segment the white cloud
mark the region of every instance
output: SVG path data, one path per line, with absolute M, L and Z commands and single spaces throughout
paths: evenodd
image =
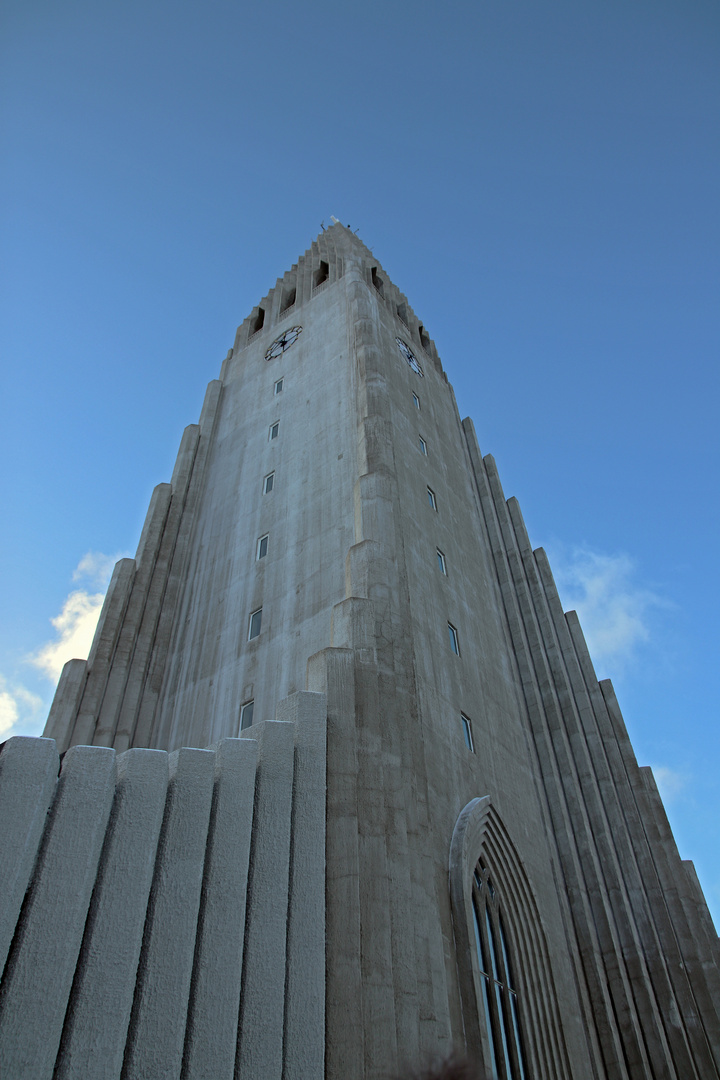
M 86 658 L 91 646 L 97 622 L 114 564 L 122 555 L 108 556 L 98 552 L 88 552 L 82 558 L 73 573 L 72 580 L 87 583 L 88 587 L 72 590 L 63 603 L 60 613 L 50 620 L 55 630 L 54 637 L 38 647 L 25 660 L 55 684 L 66 661 L 75 658 Z M 47 713 L 48 703 L 47 699 L 0 675 L 0 741 L 16 735 L 41 735 Z
M 60 614 L 50 620 L 57 632 L 56 638 L 43 645 L 28 657 L 28 661 L 38 668 L 52 681 L 57 681 L 64 665 L 69 660 L 75 658 L 85 659 L 88 655 L 104 598 L 104 593 L 90 594 L 82 589 L 70 593 L 64 603 Z
M 653 765 L 652 770 L 659 792 L 664 803 L 668 803 L 674 800 L 687 785 L 689 777 L 685 774 L 662 765 Z
M 98 552 L 87 552 L 81 559 L 72 576 L 72 581 L 84 581 L 102 591 L 93 592 L 83 588 L 72 591 L 67 597 L 59 614 L 50 620 L 56 631 L 55 638 L 40 646 L 26 659 L 49 679 L 56 683 L 66 662 L 73 658 L 84 659 L 88 656 L 104 597 L 115 563 L 122 555 L 111 556 Z
M 653 608 L 668 607 L 669 603 L 651 590 L 637 583 L 635 563 L 627 554 L 605 555 L 583 548 L 576 548 L 568 552 L 554 550 L 552 561 L 553 571 L 564 608 L 577 610 L 591 655 L 595 661 L 605 662 L 611 660 L 616 664 L 628 658 L 639 644 L 647 642 L 650 636 L 650 614 Z
M 19 712 L 18 705 L 13 695 L 4 689 L 0 691 L 0 738 L 6 738 L 8 734 L 17 722 L 19 717 Z
M 42 724 L 42 717 L 43 703 L 42 699 L 19 684 L 10 685 L 4 677 L 0 674 L 0 740 L 4 740 L 18 734 L 39 734 Z

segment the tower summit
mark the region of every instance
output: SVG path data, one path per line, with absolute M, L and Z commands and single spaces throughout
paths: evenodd
M 545 553 L 531 548 L 516 500 L 505 500 L 493 459 L 481 456 L 471 420 L 462 420 L 430 335 L 372 254 L 352 232 L 337 223 L 323 233 L 244 321 L 203 405 L 200 421 L 185 430 L 171 482 L 155 488 L 135 558 L 117 563 L 89 658 L 65 665 L 43 740 L 11 739 L 0 754 L 0 797 L 6 877 L 0 944 L 7 961 L 0 999 L 0 1068 L 7 1076 L 277 1080 L 378 1080 L 456 1049 L 502 1080 L 581 1078 L 703 1080 L 720 1075 L 718 940 L 694 872 L 678 855 L 650 770 L 637 766 L 610 681 L 597 682 L 576 615 L 563 613 Z

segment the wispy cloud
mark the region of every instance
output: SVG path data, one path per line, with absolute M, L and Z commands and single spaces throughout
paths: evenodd
M 675 800 L 685 788 L 690 778 L 687 774 L 662 765 L 653 765 L 652 770 L 659 792 L 664 803 L 669 803 Z
M 110 556 L 97 552 L 88 552 L 82 557 L 72 576 L 73 581 L 86 581 L 88 585 L 104 590 L 92 592 L 87 589 L 76 589 L 69 593 L 59 614 L 50 620 L 56 631 L 55 637 L 35 650 L 27 659 L 49 679 L 54 681 L 58 679 L 65 663 L 74 658 L 85 659 L 89 652 L 106 590 L 114 564 L 120 556 Z
M 605 555 L 583 547 L 566 550 L 554 548 L 551 560 L 554 574 L 564 607 L 577 611 L 593 660 L 602 663 L 612 660 L 616 666 L 629 658 L 637 647 L 650 640 L 651 614 L 654 609 L 671 607 L 670 603 L 638 581 L 637 566 L 627 554 Z
M 106 590 L 111 577 L 114 564 L 123 556 L 119 554 L 115 555 L 106 555 L 102 553 L 89 551 L 80 560 L 72 575 L 73 582 L 84 580 L 98 588 Z

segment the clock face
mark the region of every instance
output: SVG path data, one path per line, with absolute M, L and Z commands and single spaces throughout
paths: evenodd
M 407 361 L 412 370 L 422 378 L 424 374 L 420 365 L 411 349 L 404 340 L 396 336 L 396 341 L 399 349 Z
M 272 343 L 268 348 L 264 358 L 268 361 L 281 355 L 295 342 L 302 331 L 302 326 L 294 326 L 289 329 Z

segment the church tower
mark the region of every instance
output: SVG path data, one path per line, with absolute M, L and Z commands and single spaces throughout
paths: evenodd
M 155 488 L 135 558 L 117 563 L 89 658 L 65 665 L 43 740 L 11 739 L 0 754 L 0 813 L 3 817 L 0 947 L 5 968 L 0 1000 L 0 1074 L 10 1076 L 119 1080 L 383 1080 L 456 1050 L 498 1080 L 704 1080 L 720 1075 L 719 942 L 691 863 L 680 861 L 650 770 L 638 768 L 610 681 L 598 683 L 576 615 L 563 613 L 545 553 L 531 548 L 517 501 L 505 499 L 492 457 L 481 455 L 471 420 L 463 420 L 430 336 L 369 249 L 339 223 L 323 233 L 244 321 L 194 424 L 184 434 L 172 480 Z

